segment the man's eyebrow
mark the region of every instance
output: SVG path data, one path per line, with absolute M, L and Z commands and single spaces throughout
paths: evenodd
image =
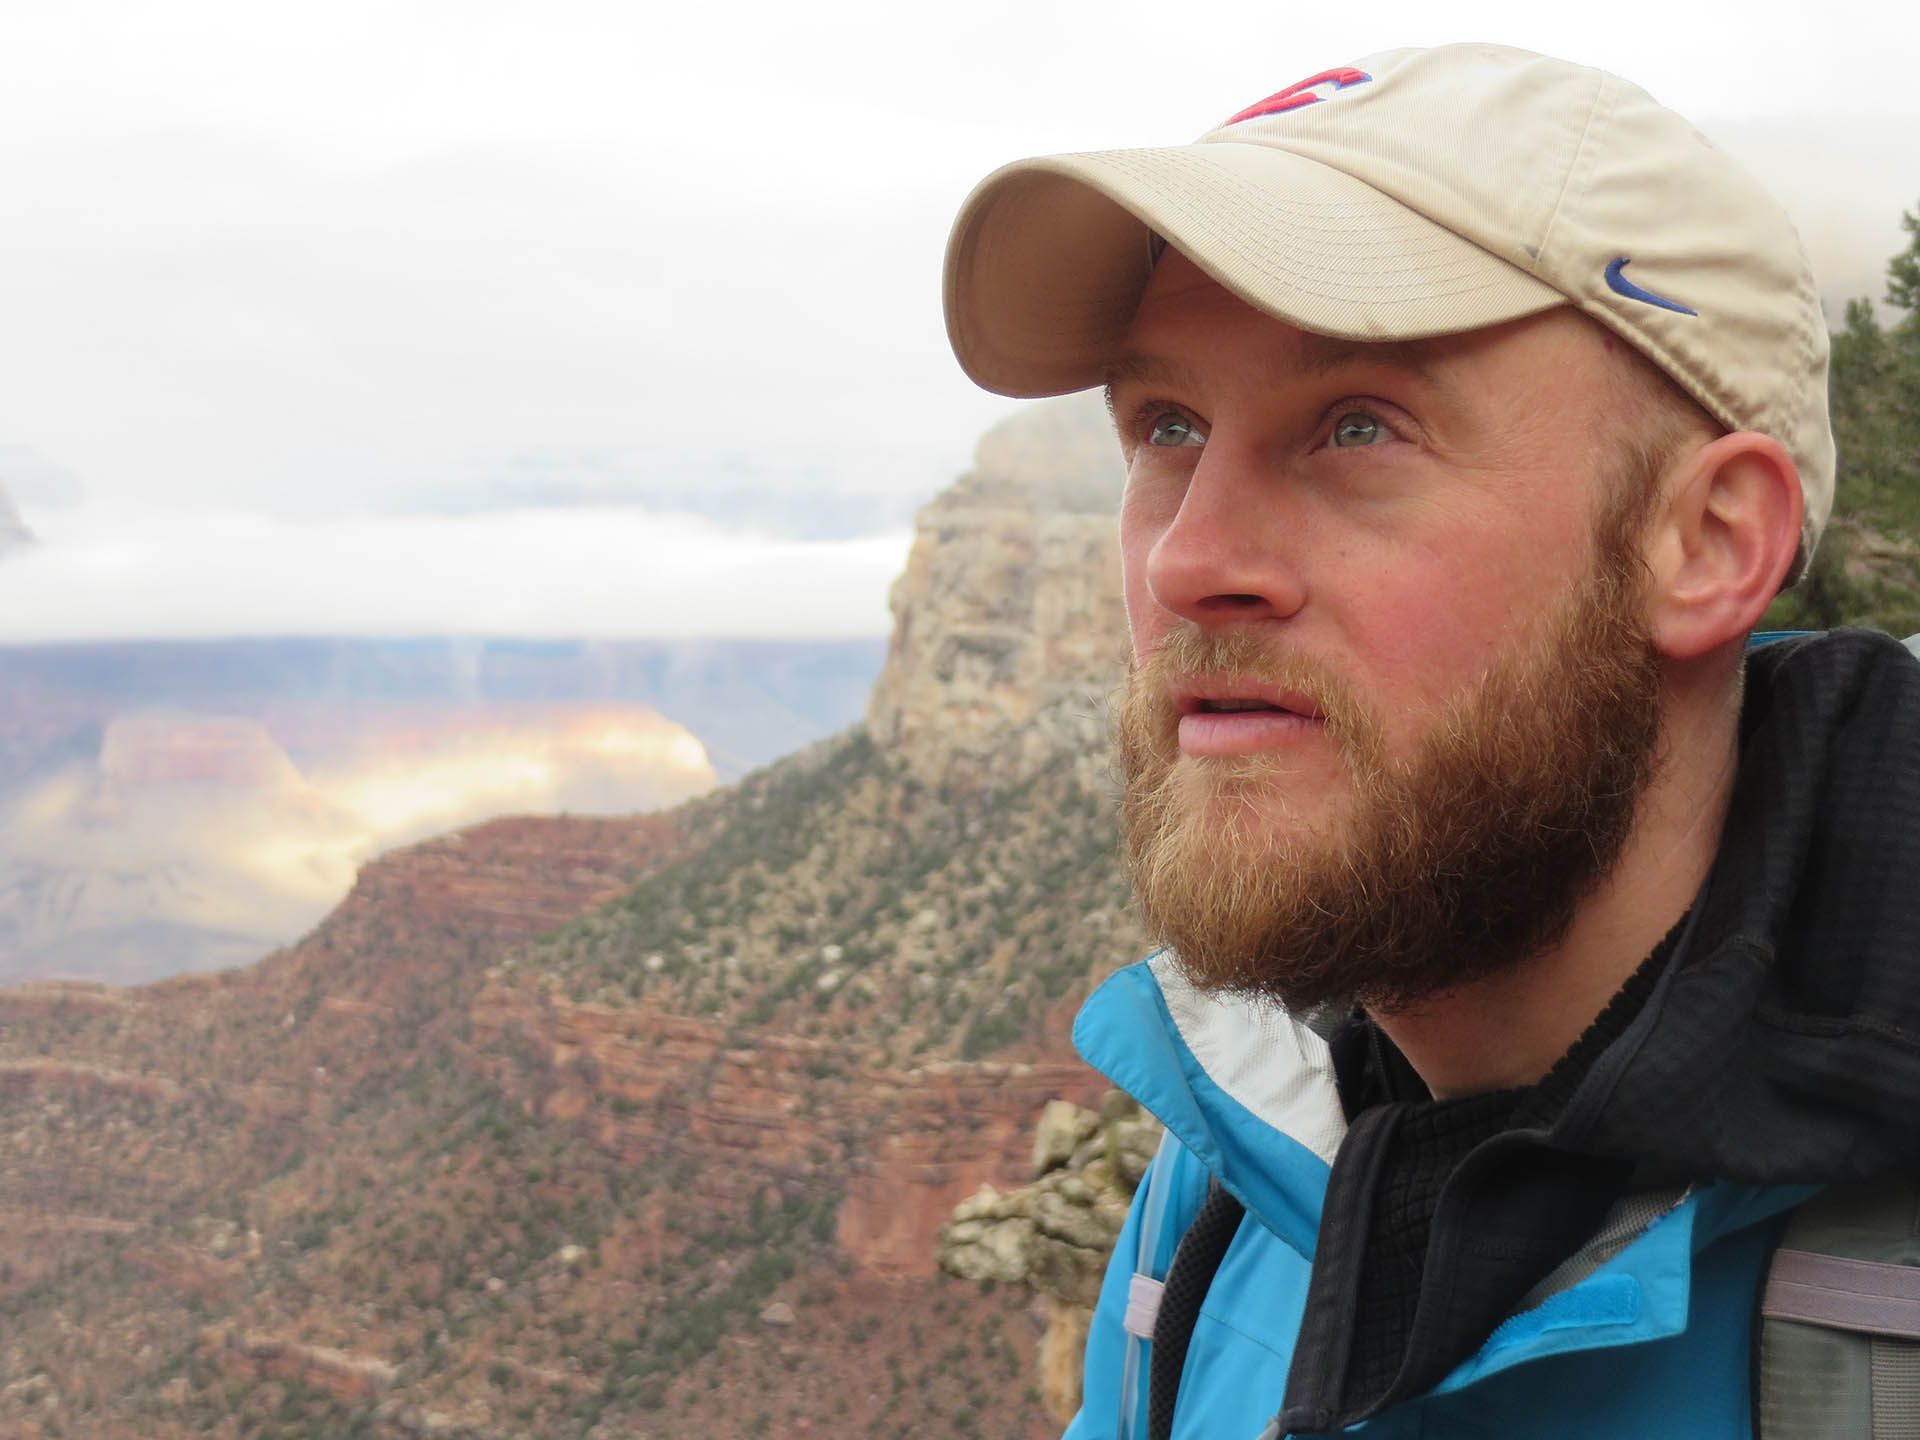
M 1390 341 L 1353 341 L 1315 336 L 1313 342 L 1297 349 L 1273 354 L 1263 367 L 1276 384 L 1318 377 L 1347 368 L 1363 367 L 1401 371 L 1442 388 L 1451 389 L 1444 376 L 1434 344 L 1428 340 Z M 1161 383 L 1179 387 L 1193 384 L 1193 370 L 1176 360 L 1151 354 L 1139 353 L 1120 356 L 1105 367 L 1104 384 L 1110 412 L 1114 388 L 1123 383 Z
M 1145 354 L 1132 354 L 1119 357 L 1104 368 L 1103 383 L 1105 400 L 1110 416 L 1114 411 L 1114 390 L 1123 383 L 1165 384 L 1176 387 L 1190 387 L 1194 382 L 1193 371 L 1187 366 L 1171 359 Z
M 1291 367 L 1305 374 L 1317 376 L 1351 366 L 1363 365 L 1399 370 L 1427 379 L 1434 379 L 1438 368 L 1434 344 L 1426 340 L 1361 342 L 1334 339 L 1326 339 L 1305 348 Z

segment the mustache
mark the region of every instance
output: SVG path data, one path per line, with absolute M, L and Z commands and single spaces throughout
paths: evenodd
M 1188 623 L 1170 631 L 1145 657 L 1132 661 L 1117 715 L 1122 729 L 1140 739 L 1151 734 L 1161 740 L 1169 752 L 1177 750 L 1178 711 L 1172 696 L 1177 687 L 1229 689 L 1236 684 L 1254 683 L 1300 694 L 1311 700 L 1335 742 L 1347 755 L 1374 760 L 1381 752 L 1381 727 L 1377 716 L 1360 699 L 1352 686 L 1328 664 L 1301 652 L 1283 649 L 1262 633 L 1245 629 L 1210 632 Z

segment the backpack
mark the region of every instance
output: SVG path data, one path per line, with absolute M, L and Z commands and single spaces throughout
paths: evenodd
M 1822 1440 L 1822 1436 L 1867 1440 L 1920 1440 L 1920 1179 L 1904 1176 L 1831 1188 L 1793 1212 L 1771 1262 L 1761 1300 L 1754 1410 L 1757 1434 L 1764 1440 Z M 1908 650 L 1920 656 L 1920 634 L 1904 641 Z
M 1920 1182 L 1902 1175 L 1888 1180 L 1835 1186 L 1794 1210 L 1772 1259 L 1761 1300 L 1754 1412 L 1760 1440 L 1920 1440 Z

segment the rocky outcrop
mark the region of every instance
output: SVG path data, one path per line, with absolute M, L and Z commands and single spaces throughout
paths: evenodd
M 1096 398 L 1082 394 L 1028 407 L 986 433 L 978 446 L 973 470 L 921 511 L 910 557 L 889 598 L 896 624 L 887 661 L 873 691 L 866 721 L 876 743 L 901 755 L 918 774 L 930 778 L 991 768 L 1000 776 L 1067 751 L 1098 752 L 1103 731 L 1104 703 L 1123 668 L 1125 635 L 1114 524 L 1124 475 L 1110 421 Z
M 1039 1386 L 1049 1414 L 1062 1425 L 1072 1418 L 1080 1401 L 1080 1360 L 1104 1271 L 1136 1190 L 1158 1143 L 1161 1128 L 1124 1094 L 1108 1092 L 1096 1112 L 1061 1099 L 1050 1102 L 1042 1113 L 1033 1142 L 1033 1181 L 1006 1193 L 987 1183 L 956 1208 L 938 1237 L 938 1264 L 948 1272 L 972 1281 L 1022 1285 L 1039 1296 L 1047 1321 L 1036 1359 Z

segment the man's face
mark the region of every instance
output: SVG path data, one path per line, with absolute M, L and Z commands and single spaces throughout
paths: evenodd
M 1567 311 L 1413 346 L 1357 346 L 1308 335 L 1249 309 L 1171 251 L 1154 272 L 1110 391 L 1130 476 L 1121 518 L 1126 597 L 1137 666 L 1119 719 L 1129 853 L 1146 918 L 1200 982 L 1273 995 L 1296 1007 L 1343 997 L 1393 1009 L 1520 960 L 1563 932 L 1576 903 L 1616 858 L 1650 767 L 1658 723 L 1658 669 L 1640 617 L 1636 516 L 1623 512 L 1606 345 L 1592 324 Z

